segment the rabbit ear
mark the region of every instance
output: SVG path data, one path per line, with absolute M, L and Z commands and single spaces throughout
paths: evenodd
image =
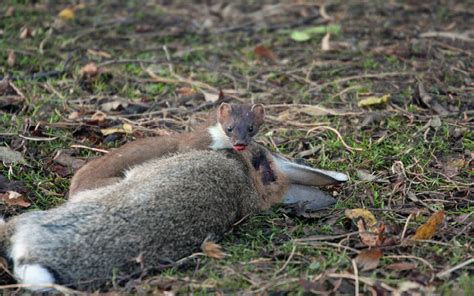
M 280 155 L 273 153 L 273 159 L 275 163 L 278 168 L 289 180 L 291 184 L 296 184 L 312 186 L 322 186 L 335 184 L 342 183 L 348 181 L 348 176 L 342 173 L 331 171 L 313 168 L 308 166 L 297 164 L 287 159 Z
M 282 202 L 287 205 L 298 204 L 306 210 L 313 211 L 328 207 L 336 203 L 335 199 L 317 188 L 309 186 L 301 185 L 291 184 L 283 198 Z

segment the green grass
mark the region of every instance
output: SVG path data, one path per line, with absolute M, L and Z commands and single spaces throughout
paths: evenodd
M 346 25 L 342 19 L 343 35 L 330 37 L 332 41 L 351 42 L 352 38 L 373 41 L 366 50 L 341 48 L 322 53 L 318 37 L 306 43 L 294 43 L 284 31 L 237 31 L 217 35 L 197 33 L 177 14 L 175 22 L 168 19 L 170 12 L 159 7 L 140 6 L 128 1 L 127 8 L 135 23 L 131 25 L 116 24 L 96 32 L 87 33 L 94 22 L 100 23 L 119 13 L 108 2 L 76 12 L 76 20 L 54 31 L 40 55 L 38 50 L 62 5 L 50 10 L 32 9 L 28 1 L 8 1 L 0 10 L 2 14 L 11 4 L 15 9 L 15 16 L 3 18 L 0 27 L 5 33 L 0 42 L 0 73 L 8 73 L 19 79 L 12 82 L 25 96 L 25 102 L 12 110 L 0 109 L 0 140 L 24 154 L 27 164 L 0 165 L 0 173 L 10 179 L 23 181 L 32 205 L 29 209 L 13 209 L 0 205 L 5 215 L 10 216 L 26 211 L 51 208 L 64 202 L 71 176 L 62 177 L 52 169 L 54 154 L 75 144 L 104 149 L 111 149 L 135 137 L 120 135 L 109 141 L 99 133 L 101 128 L 115 126 L 125 122 L 120 112 L 110 112 L 102 126 L 85 121 L 100 108 L 97 97 L 112 101 L 117 97 L 150 104 L 154 111 L 175 105 L 180 96 L 177 89 L 188 84 L 151 83 L 139 62 L 109 64 L 106 72 L 85 86 L 78 71 L 89 62 L 101 63 L 109 59 L 87 55 L 87 49 L 103 50 L 111 54 L 113 59 L 145 59 L 160 62 L 148 64 L 158 76 L 175 79 L 168 67 L 162 45 L 167 45 L 175 71 L 178 75 L 219 88 L 238 90 L 240 98 L 270 105 L 285 103 L 320 104 L 328 108 L 364 112 L 356 116 L 301 116 L 295 119 L 303 123 L 328 122 L 341 133 L 347 145 L 363 151 L 351 151 L 343 146 L 336 134 L 328 130 L 317 131 L 307 136 L 309 128 L 297 128 L 281 122 L 268 122 L 262 134 L 271 131 L 271 136 L 261 137 L 278 143 L 272 149 L 284 154 L 296 153 L 318 146 L 318 152 L 305 158 L 309 163 L 321 168 L 346 172 L 352 177 L 349 184 L 327 190 L 337 192 L 338 201 L 333 212 L 323 212 L 319 219 L 295 217 L 281 206 L 276 206 L 236 227 L 219 243 L 229 256 L 222 260 L 200 257 L 185 267 L 171 268 L 158 275 L 159 279 L 180 281 L 179 291 L 203 295 L 223 291 L 227 294 L 257 290 L 267 283 L 271 285 L 265 292 L 290 291 L 295 294 L 307 292 L 299 283 L 298 279 L 311 280 L 328 272 L 335 273 L 351 272 L 355 253 L 333 245 L 338 243 L 363 250 L 356 235 L 347 241 L 331 240 L 333 244 L 297 245 L 292 258 L 290 258 L 296 240 L 313 235 L 331 235 L 356 231 L 356 226 L 344 216 L 344 209 L 364 206 L 372 209 L 379 221 L 384 221 L 390 228 L 389 236 L 399 236 L 411 211 L 424 213 L 408 223 L 408 237 L 427 219 L 429 211 L 445 209 L 448 218 L 446 224 L 434 239 L 445 244 L 419 244 L 383 250 L 385 255 L 411 255 L 426 259 L 437 272 L 465 261 L 472 255 L 472 239 L 465 233 L 453 239 L 454 234 L 466 226 L 455 221 L 456 217 L 473 212 L 472 203 L 457 199 L 458 204 L 449 203 L 456 197 L 465 197 L 474 172 L 466 166 L 451 181 L 440 174 L 443 156 L 465 157 L 474 150 L 474 134 L 461 115 L 441 117 L 442 125 L 436 130 L 430 127 L 425 140 L 423 128 L 432 116 L 431 111 L 414 103 L 412 98 L 417 78 L 423 80 L 426 90 L 442 103 L 449 103 L 446 85 L 457 90 L 452 92 L 456 108 L 471 107 L 467 91 L 463 92 L 465 77 L 460 71 L 445 71 L 445 64 L 463 67 L 459 62 L 468 63 L 466 56 L 458 52 L 446 52 L 441 48 L 427 48 L 423 42 L 409 44 L 406 53 L 400 45 L 395 54 L 378 54 L 371 52 L 371 46 L 385 45 L 398 46 L 402 41 L 388 38 L 375 30 L 368 36 L 363 28 L 378 28 L 377 18 L 395 18 L 416 23 L 396 13 L 373 18 L 359 17 L 352 22 L 375 22 Z M 145 116 L 127 117 L 136 127 L 179 131 L 194 121 L 194 117 L 167 114 L 150 118 Z M 460 270 L 448 278 L 423 283 L 444 296 L 459 290 L 471 295 L 473 276 Z M 395 287 L 399 283 L 417 278 L 416 274 L 385 270 L 386 265 L 402 261 L 383 256 L 380 265 L 375 271 L 360 273 Z M 361 95 L 391 94 L 394 102 L 404 113 L 388 105 L 363 111 L 356 107 Z M 338 79 L 359 74 L 414 71 L 417 75 L 374 79 L 356 79 L 336 84 Z M 434 28 L 446 26 L 452 12 L 449 7 L 434 10 L 430 21 Z M 397 162 L 402 162 L 406 175 L 403 185 L 406 190 L 393 193 L 395 176 L 391 167 Z M 257 56 L 253 49 L 262 43 L 279 57 L 279 63 L 270 63 Z M 358 180 L 357 169 L 373 172 L 390 182 L 381 183 Z M 62 77 L 38 81 L 28 79 L 33 73 L 66 70 Z M 381 120 L 361 130 L 360 125 L 368 111 L 381 112 Z M 134 24 L 149 24 L 156 29 L 152 37 L 134 32 Z M 36 29 L 36 36 L 26 39 L 19 39 L 20 29 L 26 25 Z M 73 156 L 86 158 L 101 155 L 90 150 L 72 149 Z M 25 140 L 17 135 L 32 137 L 59 137 L 52 141 Z M 7 65 L 8 52 L 12 48 L 16 53 L 15 66 Z M 432 271 L 424 264 L 406 259 L 418 264 L 417 271 L 427 274 Z M 81 112 L 82 118 L 76 121 L 67 119 L 72 110 Z M 464 128 L 461 139 L 454 139 L 454 128 Z M 166 21 L 177 30 L 184 27 L 182 34 L 173 35 Z M 268 108 L 268 114 L 277 117 L 282 110 Z M 304 82 L 310 66 L 319 62 L 307 77 L 313 84 Z M 320 91 L 315 91 L 314 84 L 330 83 Z M 191 100 L 185 104 L 191 108 L 204 102 Z M 413 192 L 421 202 L 412 202 L 407 195 Z M 425 53 L 443 54 L 443 60 Z M 215 25 L 232 25 L 232 19 Z M 354 88 L 341 96 L 335 96 L 350 87 Z M 274 275 L 289 260 L 286 269 Z M 370 291 L 361 283 L 361 293 Z M 338 12 L 342 4 L 335 3 L 334 9 Z M 353 282 L 344 280 L 345 285 L 353 286 Z

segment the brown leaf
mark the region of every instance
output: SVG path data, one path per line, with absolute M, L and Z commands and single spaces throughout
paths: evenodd
M 0 275 L 3 275 L 5 272 L 6 271 L 10 270 L 9 269 L 8 261 L 3 257 L 0 257 Z
M 277 61 L 277 57 L 276 56 L 271 50 L 266 47 L 262 45 L 258 45 L 260 46 L 255 47 L 254 52 L 257 56 L 261 58 L 265 58 L 275 62 Z
M 79 73 L 83 76 L 95 76 L 98 74 L 99 70 L 96 64 L 94 63 L 89 63 L 80 69 Z
M 372 231 L 368 230 L 365 225 L 363 220 L 359 220 L 357 223 L 358 228 L 359 232 L 359 236 L 363 244 L 370 247 L 379 246 L 383 245 L 384 239 L 383 235 L 385 227 L 383 223 L 377 228 L 372 228 Z
M 50 164 L 48 167 L 49 170 L 64 178 L 69 176 L 73 174 L 73 173 L 72 169 L 62 165 L 58 164 Z
M 311 105 L 313 106 L 308 106 L 301 108 L 295 108 L 295 110 L 289 110 L 292 112 L 303 113 L 312 116 L 336 115 L 338 115 L 344 112 L 334 109 L 332 109 L 316 105 Z
M 113 56 L 107 52 L 100 50 L 98 50 L 88 49 L 87 52 L 88 55 L 99 57 L 106 58 L 110 58 Z
M 5 16 L 10 17 L 12 17 L 15 13 L 15 7 L 13 6 L 9 6 L 5 14 Z
M 221 247 L 221 246 L 213 242 L 209 241 L 205 241 L 201 246 L 202 251 L 209 257 L 216 259 L 223 259 L 226 255 L 226 253 L 222 252 Z
M 24 39 L 33 37 L 35 34 L 35 32 L 30 28 L 26 26 L 25 26 L 21 29 L 20 34 L 20 39 Z
M 12 50 L 11 49 L 8 53 L 8 55 L 7 62 L 8 66 L 13 67 L 15 65 L 16 59 L 16 55 L 14 51 Z
M 348 209 L 345 211 L 345 215 L 353 220 L 357 220 L 357 224 L 359 232 L 359 236 L 362 243 L 369 247 L 376 246 L 382 246 L 384 239 L 383 235 L 385 230 L 385 226 L 382 222 L 378 227 L 377 225 L 378 223 L 374 215 L 369 211 L 365 209 L 357 208 L 359 209 Z
M 426 223 L 422 225 L 417 229 L 415 235 L 411 238 L 414 240 L 427 240 L 431 239 L 434 235 L 439 225 L 443 223 L 445 218 L 445 212 L 443 211 L 438 211 L 431 216 Z
M 19 193 L 15 191 L 8 191 L 5 193 L 0 193 L 0 201 L 2 201 L 9 206 L 26 208 L 30 206 L 31 204 L 28 200 Z
M 374 249 L 365 250 L 361 251 L 355 259 L 356 262 L 359 267 L 362 268 L 362 271 L 367 271 L 375 269 L 378 265 L 381 257 L 382 257 L 383 253 L 382 252 L 379 248 L 372 248 Z
M 415 102 L 422 106 L 426 107 L 432 110 L 436 113 L 441 115 L 445 115 L 449 113 L 444 107 L 425 90 L 423 83 L 419 82 L 417 86 L 413 95 L 413 100 L 414 98 Z
M 203 91 L 202 92 L 203 94 L 206 102 L 215 102 L 219 99 L 219 95 L 217 94 L 207 92 Z
M 104 112 L 101 111 L 97 111 L 92 115 L 91 119 L 92 121 L 101 122 L 106 121 L 104 120 L 108 117 L 107 116 Z
M 377 221 L 374 215 L 369 211 L 365 209 L 359 208 L 355 209 L 347 209 L 345 212 L 346 217 L 353 219 L 362 218 L 365 222 L 365 223 L 368 227 L 372 227 L 376 225 Z
M 104 103 L 100 105 L 100 108 L 101 110 L 106 112 L 123 110 L 124 108 L 128 107 L 128 102 L 123 101 L 119 100 L 115 100 L 113 101 Z
M 441 167 L 442 171 L 447 177 L 452 178 L 460 174 L 466 164 L 466 162 L 462 156 L 463 155 L 453 155 L 449 156 L 443 157 L 441 159 Z
M 331 50 L 330 41 L 330 34 L 329 32 L 322 38 L 321 45 L 321 50 L 324 51 L 329 51 Z
M 57 163 L 63 166 L 70 168 L 74 171 L 76 171 L 85 164 L 85 160 L 73 157 L 66 151 L 60 150 L 56 155 L 53 160 Z
M 134 27 L 134 31 L 137 33 L 143 33 L 152 32 L 155 28 L 153 26 L 146 24 L 138 24 Z
M 395 263 L 385 266 L 386 269 L 393 270 L 402 271 L 407 270 L 411 270 L 417 268 L 417 265 L 413 263 L 405 262 L 401 262 L 399 263 Z
M 7 94 L 8 91 L 12 89 L 11 88 L 8 78 L 3 78 L 5 79 L 0 80 L 0 95 L 2 96 L 6 94 Z
M 177 88 L 176 91 L 180 96 L 191 96 L 196 94 L 197 93 L 196 90 L 191 87 L 185 86 L 179 88 Z
M 21 193 L 25 193 L 26 191 L 23 181 L 11 181 L 2 175 L 0 175 L 0 192 L 15 191 Z
M 68 116 L 68 119 L 73 120 L 79 119 L 80 115 L 81 114 L 77 111 L 75 111 L 71 112 Z

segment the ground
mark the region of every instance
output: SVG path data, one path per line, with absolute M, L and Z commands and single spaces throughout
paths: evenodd
M 182 1 L 7 1 L 0 8 L 0 73 L 4 81 L 0 82 L 0 141 L 4 147 L 0 169 L 1 212 L 5 218 L 27 211 L 54 207 L 65 200 L 71 175 L 85 160 L 139 137 L 171 134 L 188 130 L 203 119 L 222 89 L 231 102 L 258 102 L 266 105 L 267 123 L 257 139 L 270 149 L 318 167 L 345 172 L 351 177 L 349 183 L 324 190 L 338 199 L 334 208 L 314 212 L 279 206 L 241 222 L 219 243 L 227 256 L 219 260 L 198 253 L 184 265 L 126 282 L 117 280 L 104 289 L 125 293 L 163 292 L 301 294 L 305 292 L 350 294 L 429 293 L 452 295 L 474 295 L 473 248 L 474 79 L 474 35 L 468 33 L 474 26 L 474 6 L 466 1 L 314 1 L 242 1 L 197 1 L 193 4 Z M 2 274 L 3 290 L 13 292 L 18 288 L 6 272 Z M 367 238 L 360 227 L 369 227 L 374 234 Z M 362 219 L 346 209 L 361 209 Z M 419 228 L 431 217 L 424 230 Z

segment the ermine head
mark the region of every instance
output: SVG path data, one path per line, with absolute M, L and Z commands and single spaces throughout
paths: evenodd
M 228 139 L 233 149 L 240 151 L 245 150 L 250 143 L 251 139 L 256 135 L 259 129 L 264 122 L 265 112 L 263 105 L 259 104 L 253 104 L 249 105 L 245 104 L 232 104 L 222 103 L 217 110 L 217 121 L 224 134 Z

